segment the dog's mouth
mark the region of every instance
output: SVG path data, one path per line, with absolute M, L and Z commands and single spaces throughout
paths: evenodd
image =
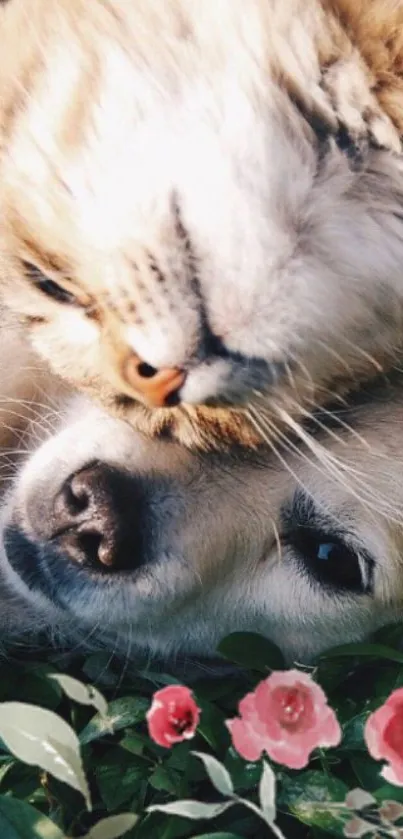
M 110 573 L 80 564 L 64 553 L 61 545 L 56 545 L 49 541 L 40 541 L 29 537 L 18 523 L 13 522 L 5 527 L 2 537 L 7 562 L 16 578 L 22 583 L 27 598 L 37 606 L 38 597 L 53 609 L 58 609 L 66 618 L 70 614 L 79 618 L 85 624 L 97 622 L 117 631 L 130 627 L 140 630 L 146 625 L 157 625 L 171 614 L 175 614 L 188 599 L 195 586 L 194 573 L 181 556 L 167 550 L 160 553 L 156 550 L 154 559 L 134 568 L 113 569 Z M 165 568 L 169 564 L 169 574 Z
M 79 584 L 81 591 L 86 582 L 83 578 L 83 572 L 79 569 L 70 567 L 62 555 L 49 544 L 45 546 L 31 539 L 15 523 L 6 527 L 3 536 L 3 542 L 8 563 L 17 576 L 31 594 L 39 593 L 50 603 L 63 610 L 67 609 L 67 604 L 64 596 L 66 588 L 73 593 Z

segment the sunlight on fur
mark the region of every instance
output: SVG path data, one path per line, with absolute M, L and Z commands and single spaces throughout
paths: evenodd
M 0 297 L 38 351 L 64 379 L 94 395 L 108 411 L 126 419 L 137 429 L 176 438 L 190 447 L 228 447 L 235 440 L 253 447 L 275 427 L 281 435 L 336 392 L 341 393 L 399 362 L 402 354 L 403 170 L 401 157 L 403 6 L 393 0 L 240 0 L 151 0 L 124 4 L 115 0 L 12 0 L 0 7 L 2 70 L 0 82 Z
M 140 653 L 171 658 L 213 657 L 220 638 L 235 630 L 260 631 L 280 646 L 289 661 L 309 662 L 323 649 L 336 644 L 361 639 L 386 623 L 403 618 L 402 544 L 403 472 L 400 432 L 403 420 L 403 396 L 401 376 L 394 382 L 379 384 L 328 417 L 324 414 L 314 435 L 303 440 L 269 429 L 269 444 L 256 452 L 193 453 L 174 443 L 150 439 L 75 396 L 51 411 L 37 406 L 32 438 L 25 439 L 28 454 L 16 468 L 4 499 L 1 520 L 1 635 L 4 645 L 34 643 L 36 633 L 45 632 L 48 645 L 66 645 L 78 649 L 108 648 L 131 662 Z
M 0 474 L 2 493 L 0 555 L 0 639 L 4 647 L 40 643 L 77 649 L 107 648 L 130 662 L 140 653 L 166 657 L 213 657 L 221 637 L 237 629 L 261 632 L 280 646 L 289 661 L 309 661 L 331 644 L 360 639 L 402 614 L 403 478 L 400 432 L 402 423 L 403 221 L 403 5 L 392 0 L 157 0 L 123 3 L 113 0 L 12 0 L 0 6 L 2 65 L 0 81 Z

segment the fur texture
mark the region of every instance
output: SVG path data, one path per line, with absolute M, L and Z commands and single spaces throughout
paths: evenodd
M 402 360 L 403 164 L 402 154 L 403 6 L 395 0 L 265 0 L 146 0 L 137 3 L 112 0 L 12 0 L 0 9 L 2 64 L 0 76 L 0 291 L 5 305 L 17 316 L 39 354 L 76 387 L 92 392 L 107 409 L 147 432 L 170 434 L 190 446 L 222 446 L 237 440 L 250 447 L 261 441 L 262 425 L 256 421 L 256 400 L 264 403 L 269 422 L 280 426 L 283 414 L 299 419 L 328 398 L 329 389 L 341 392 Z M 187 379 L 177 396 L 181 407 L 150 412 L 125 371 L 132 356 L 155 369 L 183 368 Z
M 195 454 L 172 442 L 152 440 L 76 398 L 66 404 L 59 428 L 41 446 L 36 445 L 17 475 L 2 507 L 0 562 L 1 637 L 4 642 L 33 640 L 36 629 L 45 630 L 49 639 L 68 646 L 105 646 L 134 661 L 140 652 L 165 657 L 213 656 L 220 637 L 235 630 L 259 631 L 278 643 L 289 661 L 311 661 L 321 650 L 334 644 L 361 639 L 377 628 L 403 616 L 402 529 L 403 493 L 401 435 L 403 416 L 403 382 L 385 385 L 330 418 L 322 417 L 315 461 L 305 447 L 296 447 L 291 438 L 274 459 L 269 451 Z

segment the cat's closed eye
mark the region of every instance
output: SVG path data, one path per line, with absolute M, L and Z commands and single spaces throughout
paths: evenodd
M 64 304 L 84 306 L 88 304 L 87 300 L 80 299 L 80 296 L 67 288 L 62 284 L 48 277 L 34 264 L 24 260 L 22 264 L 26 276 L 32 284 L 47 296 L 60 303 Z

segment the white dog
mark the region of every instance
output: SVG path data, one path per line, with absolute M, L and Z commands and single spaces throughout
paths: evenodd
M 402 523 L 403 483 L 401 432 L 403 417 L 403 390 L 399 383 L 373 391 L 340 412 L 316 418 L 315 457 L 289 439 L 273 451 L 196 454 L 171 441 L 151 440 L 76 397 L 68 403 L 60 429 L 33 451 L 17 474 L 4 502 L 1 532 L 1 575 L 4 601 L 1 620 L 4 642 L 41 628 L 70 644 L 76 638 L 113 648 L 132 658 L 138 650 L 159 655 L 213 656 L 220 638 L 235 630 L 250 630 L 265 634 L 281 647 L 288 661 L 310 661 L 325 647 L 362 638 L 377 628 L 403 615 Z

